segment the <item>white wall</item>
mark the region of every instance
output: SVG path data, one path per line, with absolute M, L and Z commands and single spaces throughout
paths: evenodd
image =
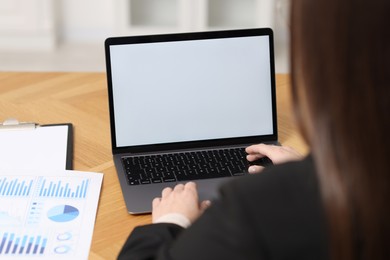
M 124 10 L 129 10 L 128 0 L 0 0 L 0 35 L 11 35 L 22 31 L 28 39 L 27 35 L 37 34 L 37 30 L 41 30 L 39 34 L 51 30 L 55 35 L 59 43 L 100 43 L 104 38 L 118 34 L 147 33 L 152 30 L 146 27 L 132 27 L 127 24 L 130 20 L 129 13 Z M 144 2 L 143 6 L 155 11 L 148 13 L 157 16 L 162 16 L 161 13 L 167 13 L 176 5 L 181 8 L 175 8 L 186 17 L 180 18 L 181 24 L 194 24 L 190 26 L 175 26 L 172 31 L 217 29 L 203 26 L 199 18 L 204 19 L 205 14 L 197 9 L 208 9 L 205 3 L 216 3 L 220 5 L 222 12 L 232 13 L 227 15 L 232 21 L 225 24 L 229 27 L 220 29 L 234 28 L 238 16 L 239 20 L 248 13 L 248 17 L 255 15 L 247 7 L 251 8 L 254 3 L 258 3 L 255 17 L 256 23 L 249 22 L 249 26 L 260 26 L 272 24 L 278 37 L 281 28 L 277 22 L 278 14 L 274 12 L 276 3 L 286 0 L 247 0 L 243 2 L 238 0 L 197 0 L 133 0 L 134 6 Z M 145 19 L 154 20 L 153 16 Z M 236 26 L 240 27 L 240 21 Z M 191 19 L 196 21 L 186 21 Z M 24 21 L 23 26 L 20 24 Z
M 7 50 L 49 50 L 54 48 L 56 44 L 56 28 L 53 17 L 53 6 L 54 2 L 51 0 L 0 0 L 0 49 Z
M 124 25 L 120 24 L 129 20 L 129 17 L 120 17 L 123 13 L 121 9 L 130 8 L 125 4 L 126 0 L 59 0 L 57 5 L 58 27 L 58 36 L 60 41 L 67 43 L 96 43 L 109 36 L 120 34 L 131 34 L 130 30 L 123 29 Z M 259 0 L 259 15 L 262 13 L 261 8 L 265 8 L 268 10 L 274 10 L 276 14 L 271 14 L 266 17 L 259 18 L 260 23 L 273 24 L 277 41 L 278 40 L 285 37 L 285 26 L 280 21 L 279 13 L 276 12 L 276 3 L 284 0 Z M 170 1 L 168 2 L 159 4 L 159 8 L 162 12 L 167 11 L 161 6 L 169 5 Z M 199 0 L 177 0 L 177 4 L 181 1 L 185 2 L 190 1 L 201 1 Z M 275 21 L 266 22 L 270 19 Z M 198 5 L 191 4 L 190 6 L 196 6 Z M 144 28 L 146 33 L 149 31 Z M 233 13 L 232 16 L 238 15 Z
M 103 45 L 105 38 L 117 35 L 156 33 L 155 28 L 128 26 L 129 17 L 124 11 L 129 9 L 127 0 L 0 0 L 0 70 L 57 71 L 105 71 Z M 133 0 L 148 6 L 147 3 L 155 5 L 156 1 L 160 1 L 151 11 L 155 12 L 156 6 L 159 6 L 158 11 L 165 12 L 172 7 L 171 2 L 179 3 L 180 20 L 185 26 L 174 27 L 167 31 L 173 32 L 187 30 L 198 30 L 209 29 L 206 25 L 202 27 L 202 22 L 205 18 L 200 15 L 202 8 L 207 1 L 217 1 L 215 0 Z M 286 21 L 282 20 L 275 7 L 271 16 L 275 20 L 271 22 L 275 33 L 276 72 L 289 72 L 287 59 L 288 55 L 287 42 L 288 42 Z M 20 17 L 28 18 L 32 21 L 42 21 L 29 31 L 25 31 L 35 23 L 28 23 L 29 26 L 23 26 L 24 30 L 17 29 L 12 30 L 11 21 L 20 24 Z M 246 3 L 259 3 L 259 9 L 265 3 L 267 7 L 277 6 L 279 2 L 284 2 L 288 0 L 246 0 Z M 218 0 L 218 3 L 230 3 L 230 7 L 242 2 L 238 0 L 231 0 L 224 2 L 226 0 Z M 229 8 L 235 12 L 237 8 Z M 159 33 L 163 33 L 165 29 L 163 28 Z M 26 8 L 31 5 L 35 8 Z M 161 7 L 164 1 L 164 8 Z
M 66 43 L 101 43 L 106 37 L 110 36 L 114 33 L 115 23 L 115 18 L 114 1 L 110 0 L 60 0 L 57 8 L 58 16 L 58 20 L 59 41 Z

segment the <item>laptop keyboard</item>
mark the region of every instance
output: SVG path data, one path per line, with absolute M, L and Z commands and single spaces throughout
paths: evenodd
M 181 181 L 187 181 L 201 179 L 224 177 L 237 176 L 247 174 L 247 170 L 249 166 L 246 156 L 245 148 L 232 148 L 234 149 L 212 150 L 166 154 L 145 156 L 131 157 L 123 157 L 122 161 L 127 177 L 128 185 L 137 185 L 157 183 Z

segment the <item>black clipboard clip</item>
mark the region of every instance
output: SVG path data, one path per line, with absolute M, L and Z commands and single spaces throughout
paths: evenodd
M 33 130 L 40 126 L 39 124 L 32 122 L 20 122 L 16 119 L 12 118 L 8 119 L 7 119 L 2 123 L 0 123 L 0 130 Z

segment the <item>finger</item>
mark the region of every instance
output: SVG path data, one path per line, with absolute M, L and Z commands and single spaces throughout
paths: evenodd
M 184 185 L 182 184 L 178 184 L 174 187 L 174 191 L 182 191 L 184 189 Z
M 206 209 L 211 206 L 211 201 L 209 200 L 205 200 L 203 201 L 202 201 L 200 205 L 200 209 L 202 212 Z
M 154 208 L 158 207 L 159 203 L 160 205 L 161 199 L 162 198 L 157 197 L 153 199 L 152 204 L 152 208 Z
M 195 182 L 189 182 L 185 184 L 185 190 L 191 194 L 193 195 L 197 202 L 198 200 L 198 195 L 197 186 Z
M 194 182 L 189 182 L 185 184 L 185 188 L 188 189 L 195 190 L 196 192 L 197 188 L 196 183 Z
M 247 160 L 250 162 L 255 161 L 259 159 L 264 157 L 264 155 L 258 154 L 250 154 L 248 155 L 247 156 Z
M 257 145 L 253 145 L 246 148 L 246 152 L 249 154 L 258 154 L 269 157 L 269 155 L 273 154 L 274 151 L 278 149 L 278 147 L 276 146 L 263 144 L 259 144 Z
M 250 154 L 253 153 L 257 153 L 258 146 L 262 145 L 260 144 L 254 144 L 256 145 L 251 145 L 245 148 L 246 153 Z
M 245 149 L 248 154 L 255 154 L 259 153 L 263 154 L 269 152 L 269 150 L 271 150 L 275 149 L 276 146 L 272 145 L 268 145 L 263 143 L 255 145 L 253 145 L 249 146 Z
M 162 192 L 162 196 L 163 198 L 170 194 L 172 192 L 172 188 L 171 187 L 167 187 L 165 188 L 164 188 Z
M 251 175 L 252 174 L 260 173 L 264 168 L 265 167 L 254 165 L 252 167 L 251 165 L 248 169 L 248 171 Z

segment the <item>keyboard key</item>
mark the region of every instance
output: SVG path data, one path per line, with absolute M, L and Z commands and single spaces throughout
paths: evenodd
M 158 172 L 154 173 L 151 175 L 155 178 L 162 178 L 163 176 L 163 174 Z
M 148 179 L 141 179 L 140 182 L 142 184 L 149 184 L 152 182 Z
M 139 181 L 140 180 L 134 179 L 130 180 L 128 180 L 129 185 L 139 185 L 140 184 Z
M 164 177 L 163 180 L 165 182 L 175 182 L 176 180 L 176 178 L 168 177 Z
M 162 183 L 162 179 L 160 178 L 152 178 L 151 181 L 153 183 Z
M 238 172 L 233 172 L 232 175 L 235 176 L 240 176 L 245 174 L 245 172 L 241 171 L 236 171 Z

